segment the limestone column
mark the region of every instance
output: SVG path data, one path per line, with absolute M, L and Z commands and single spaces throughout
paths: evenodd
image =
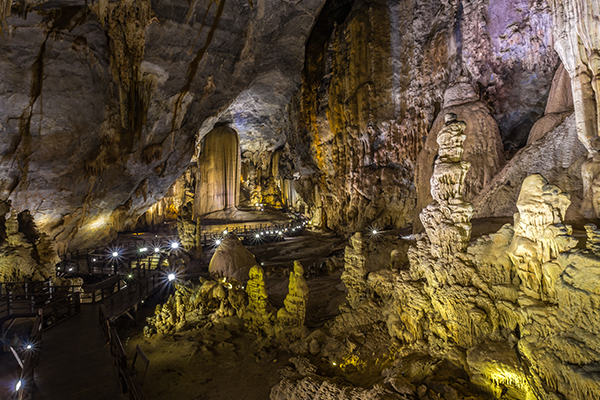
M 206 135 L 203 141 L 202 150 L 198 159 L 198 172 L 196 193 L 194 203 L 194 215 L 199 216 L 216 211 L 232 209 L 238 205 L 239 199 L 241 165 L 238 135 L 236 131 L 226 126 L 220 126 L 215 128 Z
M 596 0 L 553 0 L 551 3 L 554 22 L 553 29 L 553 34 L 555 38 L 555 49 L 558 53 L 571 79 L 578 137 L 587 149 L 589 153 L 589 157 L 582 167 L 582 173 L 584 188 L 584 199 L 582 207 L 582 215 L 587 218 L 600 218 L 600 23 L 600 8 Z

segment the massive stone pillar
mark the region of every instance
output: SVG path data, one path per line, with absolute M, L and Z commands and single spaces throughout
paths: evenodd
M 468 161 L 461 161 L 464 150 L 463 143 L 467 137 L 464 133 L 466 126 L 465 122 L 457 120 L 457 114 L 447 113 L 445 117 L 445 124 L 437 136 L 438 152 L 430 182 L 433 201 L 420 212 L 420 218 L 431 244 L 431 254 L 436 258 L 443 258 L 450 259 L 457 253 L 466 251 L 471 235 L 471 225 L 470 221 L 473 214 L 473 205 L 463 199 L 463 194 L 466 174 L 471 165 Z
M 240 175 L 240 161 L 239 140 L 236 131 L 226 126 L 220 126 L 215 128 L 205 136 L 203 145 L 198 161 L 198 169 L 197 186 L 194 204 L 194 216 L 200 216 L 215 211 L 231 209 L 238 205 L 239 201 Z
M 597 0 L 554 0 L 551 2 L 554 21 L 553 32 L 555 39 L 555 48 L 562 60 L 571 80 L 578 136 L 589 152 L 589 159 L 582 167 L 582 175 L 584 186 L 584 199 L 582 207 L 582 215 L 587 218 L 600 218 L 600 60 L 600 9 Z

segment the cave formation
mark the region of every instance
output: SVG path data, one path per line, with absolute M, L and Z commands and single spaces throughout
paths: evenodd
M 162 1 L 153 0 L 48 1 L 0 0 L 0 323 L 3 350 L 31 326 L 32 315 L 11 316 L 5 308 L 37 283 L 78 295 L 85 310 L 91 310 L 89 288 L 101 281 L 119 282 L 115 294 L 153 274 L 165 274 L 168 288 L 137 301 L 111 320 L 131 359 L 139 344 L 151 361 L 143 388 L 146 398 L 261 399 L 490 399 L 541 400 L 600 399 L 600 108 L 600 6 L 597 0 L 313 0 L 275 2 L 270 0 Z M 0 397 L 17 396 L 9 369 L 13 354 L 0 351 Z M 137 243 L 137 255 L 118 260 L 128 243 Z M 48 370 L 41 359 L 38 377 Z

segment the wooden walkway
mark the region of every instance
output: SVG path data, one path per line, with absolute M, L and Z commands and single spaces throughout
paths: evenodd
M 42 347 L 38 365 L 35 370 L 35 377 L 34 400 L 125 400 L 129 396 L 122 394 L 117 374 L 113 367 L 110 354 L 110 349 L 104 342 L 98 321 L 98 305 L 85 305 L 81 307 L 81 312 L 44 333 Z

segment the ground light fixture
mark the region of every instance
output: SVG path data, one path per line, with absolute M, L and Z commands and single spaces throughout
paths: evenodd
M 159 247 L 155 247 L 154 249 L 154 253 L 159 253 L 160 252 L 160 248 Z
M 118 251 L 114 251 L 111 253 L 112 257 L 117 257 L 119 256 L 119 252 Z
M 170 246 L 172 250 L 173 249 L 178 249 L 179 247 L 179 243 L 177 242 L 172 242 Z
M 221 239 L 216 239 L 215 242 L 216 245 L 218 246 L 222 243 Z
M 167 278 L 169 282 L 171 282 L 175 280 L 176 278 L 176 274 L 174 273 L 168 273 Z
M 140 253 L 146 252 L 148 249 L 145 247 L 141 248 L 139 250 Z

